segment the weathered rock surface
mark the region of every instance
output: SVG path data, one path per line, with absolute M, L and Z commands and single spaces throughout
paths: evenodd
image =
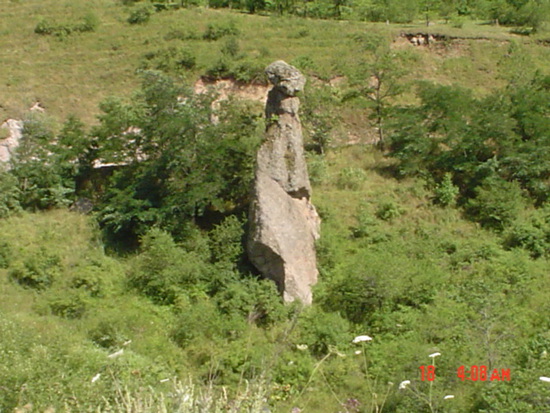
M 22 137 L 23 125 L 23 121 L 11 119 L 8 119 L 0 125 L 0 129 L 6 130 L 7 137 L 4 139 L 0 139 L 0 168 L 2 163 L 4 163 L 4 168 L 8 167 L 6 164 L 8 163 L 17 147 L 19 146 L 19 143 Z
M 319 236 L 320 219 L 314 207 L 310 202 L 311 188 L 303 151 L 303 141 L 300 120 L 298 115 L 299 99 L 296 95 L 305 86 L 305 78 L 298 70 L 282 61 L 277 61 L 267 67 L 266 72 L 270 81 L 274 86 L 269 93 L 266 108 L 267 127 L 264 141 L 257 154 L 253 199 L 250 212 L 250 221 L 251 225 L 247 247 L 249 258 L 262 274 L 275 281 L 286 302 L 298 300 L 309 305 L 312 301 L 311 287 L 317 282 L 318 272 L 316 265 L 315 241 Z

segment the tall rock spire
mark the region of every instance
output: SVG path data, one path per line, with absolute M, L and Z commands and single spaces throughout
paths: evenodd
M 269 93 L 266 108 L 266 118 L 267 126 L 264 140 L 257 154 L 253 199 L 250 211 L 250 229 L 247 248 L 250 260 L 264 276 L 273 280 L 287 302 L 298 300 L 311 305 L 312 299 L 311 287 L 317 282 L 318 271 L 316 266 L 315 241 L 319 236 L 320 219 L 314 207 L 310 202 L 311 188 L 304 156 L 301 124 L 298 114 L 299 98 L 295 95 L 305 87 L 305 77 L 295 68 L 282 61 L 277 61 L 266 67 L 266 73 L 273 87 Z

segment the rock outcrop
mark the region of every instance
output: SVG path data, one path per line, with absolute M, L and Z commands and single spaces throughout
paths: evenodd
M 277 61 L 266 67 L 266 73 L 273 87 L 269 93 L 266 108 L 266 117 L 267 125 L 265 139 L 257 154 L 254 189 L 250 215 L 250 229 L 247 247 L 250 260 L 266 278 L 273 279 L 286 302 L 298 300 L 309 305 L 312 301 L 311 287 L 317 282 L 318 272 L 316 265 L 315 241 L 319 236 L 320 219 L 314 207 L 310 202 L 311 188 L 303 151 L 303 141 L 300 120 L 298 115 L 299 99 L 295 94 L 304 88 L 305 78 L 298 70 L 282 61 Z
M 0 167 L 8 168 L 7 164 L 10 160 L 14 152 L 19 145 L 20 141 L 22 137 L 23 125 L 23 121 L 11 119 L 9 119 L 0 125 L 0 129 L 2 129 L 6 131 L 7 136 L 4 140 L 0 138 Z

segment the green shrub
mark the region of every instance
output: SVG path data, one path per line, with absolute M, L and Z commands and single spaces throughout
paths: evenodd
M 220 50 L 221 50 L 222 54 L 231 58 L 237 58 L 239 54 L 240 50 L 240 46 L 238 41 L 236 37 L 229 37 L 224 43 Z
M 264 70 L 264 65 L 254 60 L 230 60 L 228 56 L 223 56 L 210 67 L 206 71 L 206 77 L 212 80 L 221 79 L 233 79 L 239 82 L 248 83 L 266 84 L 267 81 Z
M 455 28 L 462 29 L 465 21 L 463 17 L 461 16 L 454 16 L 451 20 L 451 27 Z
M 520 186 L 517 182 L 508 182 L 501 179 L 487 179 L 480 187 L 476 188 L 476 197 L 469 202 L 468 208 L 473 217 L 481 223 L 486 226 L 498 229 L 502 229 L 513 221 L 526 206 L 526 202 L 523 196 L 523 192 Z
M 18 185 L 18 181 L 16 177 L 9 173 L 0 171 L 0 219 L 5 218 L 14 213 L 21 211 L 20 199 L 21 191 Z
M 190 50 L 184 47 L 169 47 L 169 48 L 147 53 L 145 56 L 145 62 L 141 65 L 145 69 L 154 69 L 163 71 L 167 73 L 178 73 L 184 70 L 189 70 L 194 68 L 196 64 L 196 57 Z
M 351 228 L 352 236 L 356 238 L 361 238 L 367 240 L 369 243 L 374 244 L 387 241 L 390 239 L 390 234 L 386 231 L 381 230 L 379 223 L 375 218 L 375 217 L 367 207 L 361 205 L 356 216 L 357 224 Z
M 435 202 L 443 206 L 454 206 L 456 203 L 457 197 L 459 193 L 459 188 L 453 184 L 452 180 L 452 176 L 450 173 L 446 173 L 443 178 L 441 182 L 437 185 L 434 191 L 435 198 Z
M 231 266 L 236 265 L 244 252 L 243 246 L 244 234 L 243 224 L 235 215 L 227 217 L 209 233 L 210 243 L 210 249 L 212 256 L 212 260 L 215 262 L 221 262 Z
M 83 21 L 75 26 L 76 27 L 76 31 L 83 32 L 95 32 L 98 27 L 99 27 L 100 21 L 98 16 L 93 13 L 89 13 L 84 16 Z
M 34 32 L 38 34 L 47 35 L 53 34 L 55 30 L 55 26 L 50 22 L 45 19 L 43 19 L 39 21 L 39 22 L 35 27 Z
M 535 211 L 526 219 L 520 220 L 516 220 L 504 234 L 504 245 L 508 248 L 514 248 L 518 247 L 523 248 L 530 252 L 531 256 L 536 258 L 550 254 L 550 208 L 548 204 L 544 207 L 542 207 Z
M 356 190 L 360 189 L 367 177 L 366 172 L 362 169 L 354 167 L 346 167 L 341 170 L 338 176 L 337 181 L 337 185 L 339 189 L 345 189 Z
M 174 28 L 176 29 L 172 29 L 164 35 L 164 40 L 168 41 L 175 40 L 197 40 L 201 39 L 201 36 L 197 33 L 191 30 L 185 30 Z
M 349 345 L 352 336 L 349 322 L 343 318 L 338 313 L 324 312 L 312 309 L 304 315 L 300 317 L 298 328 L 299 340 L 301 344 L 306 344 L 313 355 L 318 357 L 324 356 L 329 352 L 331 348 L 336 348 L 340 351 L 344 351 Z
M 22 286 L 38 290 L 42 290 L 51 286 L 56 279 L 58 279 L 62 271 L 60 256 L 47 254 L 43 250 L 38 253 L 27 258 L 23 261 L 14 262 L 10 267 L 8 274 L 10 279 Z
M 389 201 L 381 203 L 377 206 L 375 214 L 377 218 L 386 221 L 390 221 L 402 215 L 404 212 L 403 208 L 400 205 L 393 201 Z
M 264 327 L 282 321 L 287 313 L 286 309 L 277 290 L 275 283 L 270 280 L 263 279 L 259 280 L 251 278 L 243 278 L 228 285 L 216 296 L 216 300 L 220 309 L 224 314 L 237 315 L 241 318 Z
M 226 58 L 222 58 L 217 60 L 213 65 L 206 69 L 205 73 L 207 78 L 213 80 L 228 78 L 230 78 L 232 74 L 231 64 Z
M 107 349 L 113 349 L 120 346 L 129 339 L 127 335 L 126 335 L 119 329 L 117 324 L 111 320 L 100 320 L 97 324 L 88 331 L 88 336 L 92 342 L 101 347 Z
M 38 24 L 35 26 L 34 33 L 42 35 L 54 35 L 58 37 L 65 37 L 74 33 L 95 32 L 100 23 L 99 18 L 94 13 L 89 13 L 83 17 L 81 21 L 74 23 L 64 23 L 60 24 L 51 22 L 45 19 L 40 20 Z
M 116 276 L 116 273 L 112 274 L 113 268 L 103 268 L 102 263 L 92 263 L 79 266 L 73 271 L 77 274 L 70 280 L 70 287 L 79 290 L 86 292 L 91 297 L 103 297 L 109 292 L 109 286 L 112 282 L 107 281 L 108 276 L 112 278 Z
M 310 180 L 312 183 L 317 185 L 323 183 L 327 179 L 328 175 L 328 166 L 324 156 L 319 154 L 308 152 L 306 155 L 307 166 Z
M 1 241 L 0 242 L 0 269 L 4 269 L 8 268 L 13 258 L 12 255 L 12 251 L 9 244 L 7 242 Z
M 13 174 L 19 179 L 20 193 L 20 203 L 23 208 L 30 210 L 38 210 L 49 209 L 57 207 L 65 207 L 71 204 L 74 193 L 74 181 L 64 179 L 58 167 L 60 165 L 47 164 L 42 159 L 32 158 L 25 161 L 21 160 L 17 162 L 13 170 Z
M 294 66 L 303 71 L 305 71 L 309 70 L 313 71 L 317 69 L 317 65 L 315 63 L 312 58 L 306 55 L 302 55 L 295 58 L 289 63 Z
M 148 23 L 153 13 L 153 9 L 148 5 L 144 5 L 137 8 L 132 11 L 127 20 L 128 23 L 133 25 L 138 24 L 144 24 Z
M 158 304 L 174 304 L 180 295 L 185 295 L 191 293 L 198 293 L 205 289 L 204 282 L 207 278 L 209 268 L 197 254 L 185 251 L 177 246 L 170 234 L 153 227 L 142 239 L 142 252 L 139 256 L 129 275 L 129 284 Z
M 550 254 L 550 225 L 546 230 L 531 224 L 525 224 L 519 223 L 513 225 L 507 232 L 505 236 L 505 241 L 504 245 L 508 248 L 520 247 L 529 251 L 532 257 L 536 258 Z
M 337 311 L 350 321 L 357 324 L 364 323 L 376 314 L 384 301 L 383 292 L 378 280 L 363 271 L 353 274 L 338 281 L 330 287 L 330 292 L 323 299 L 322 305 L 325 311 Z
M 186 308 L 179 314 L 177 322 L 171 337 L 179 347 L 185 347 L 195 340 L 202 339 L 214 340 L 231 336 L 231 327 L 228 317 L 223 317 L 218 310 L 213 301 L 207 300 L 200 300 Z
M 283 352 L 280 356 L 280 362 L 275 365 L 271 371 L 274 383 L 272 386 L 271 397 L 273 401 L 287 400 L 291 399 L 297 395 L 299 390 L 307 383 L 310 378 L 315 367 L 315 363 L 316 359 L 312 357 L 309 349 L 302 350 L 294 349 Z M 303 343 L 298 343 L 302 348 L 308 344 Z
M 86 303 L 82 297 L 78 294 L 62 292 L 63 296 L 58 296 L 50 299 L 48 303 L 51 313 L 62 318 L 73 319 L 79 319 L 86 313 Z
M 236 62 L 231 69 L 230 77 L 234 78 L 237 82 L 247 83 L 266 84 L 265 67 L 262 63 L 255 60 L 245 60 Z
M 203 34 L 203 40 L 213 41 L 218 40 L 223 37 L 228 36 L 237 36 L 240 34 L 240 30 L 236 26 L 234 22 L 227 23 L 217 24 L 213 23 L 209 24 Z

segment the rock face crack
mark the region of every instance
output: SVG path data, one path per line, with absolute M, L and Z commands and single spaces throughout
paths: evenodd
M 264 276 L 273 280 L 277 285 L 286 302 L 298 300 L 310 305 L 312 301 L 311 287 L 317 282 L 318 272 L 316 265 L 315 241 L 319 236 L 320 219 L 314 207 L 310 202 L 311 190 L 304 154 L 301 124 L 298 114 L 299 98 L 295 95 L 305 87 L 305 77 L 295 68 L 282 61 L 277 61 L 266 67 L 266 73 L 273 87 L 269 93 L 266 108 L 267 127 L 264 141 L 257 153 L 254 188 L 250 213 L 250 230 L 248 238 L 247 249 L 250 260 Z

